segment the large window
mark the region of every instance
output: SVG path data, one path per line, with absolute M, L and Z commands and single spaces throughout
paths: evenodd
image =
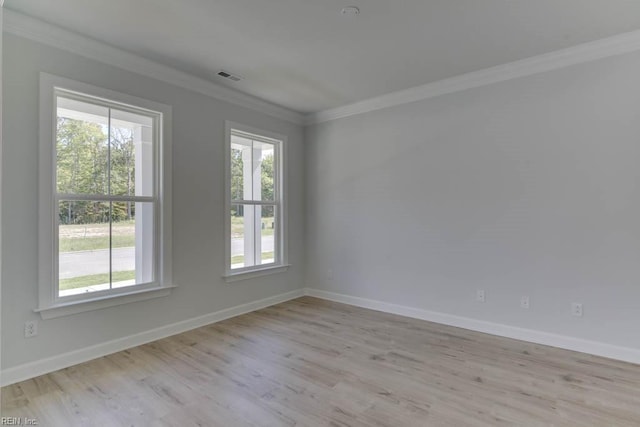
M 227 166 L 227 275 L 231 276 L 243 273 L 266 270 L 285 266 L 286 249 L 284 243 L 284 189 L 282 179 L 284 137 L 254 130 L 238 124 L 227 123 L 228 147 Z
M 51 161 L 51 174 L 43 179 L 44 193 L 51 192 L 42 209 L 46 217 L 41 222 L 48 231 L 42 236 L 44 249 L 40 254 L 51 260 L 41 281 L 41 309 L 119 296 L 162 287 L 167 281 L 167 270 L 160 267 L 166 259 L 166 212 L 162 160 L 166 150 L 163 129 L 166 114 L 159 110 L 149 108 L 149 102 L 83 85 L 84 92 L 76 90 L 77 84 L 48 87 L 43 112 L 50 110 L 52 123 L 43 130 L 41 153 Z M 45 180 L 54 185 L 47 192 Z M 50 76 L 44 80 L 53 83 L 56 78 Z

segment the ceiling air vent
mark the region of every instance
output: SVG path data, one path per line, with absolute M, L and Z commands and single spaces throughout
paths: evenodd
M 222 70 L 216 74 L 219 74 L 217 75 L 230 80 L 231 80 L 235 82 L 242 80 L 242 77 L 230 73 L 223 70 Z

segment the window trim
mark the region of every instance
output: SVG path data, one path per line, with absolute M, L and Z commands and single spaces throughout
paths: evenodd
M 231 121 L 225 120 L 225 168 L 224 191 L 225 196 L 224 211 L 224 228 L 225 232 L 224 251 L 224 278 L 226 282 L 233 282 L 286 271 L 290 266 L 288 262 L 288 211 L 287 207 L 288 197 L 288 181 L 286 173 L 287 160 L 286 156 L 287 136 Z M 241 269 L 231 269 L 231 218 L 229 213 L 231 209 L 231 137 L 232 131 L 243 133 L 258 140 L 274 143 L 277 151 L 277 188 L 278 200 L 273 202 L 280 208 L 276 209 L 279 226 L 277 230 L 277 240 L 274 248 L 277 252 L 274 263 L 240 268 Z
M 44 319 L 62 316 L 168 295 L 172 287 L 172 236 L 171 219 L 172 215 L 171 192 L 171 141 L 172 131 L 171 126 L 172 110 L 170 106 L 46 73 L 40 73 L 39 164 L 39 216 L 38 233 L 39 252 L 38 307 L 34 311 L 39 312 Z M 134 107 L 140 110 L 146 110 L 160 115 L 162 125 L 158 127 L 160 145 L 155 150 L 156 161 L 157 203 L 155 238 L 156 246 L 154 257 L 158 266 L 156 270 L 157 276 L 152 283 L 87 294 L 86 298 L 77 297 L 61 299 L 57 297 L 56 270 L 56 252 L 57 240 L 55 236 L 57 211 L 54 205 L 57 191 L 55 178 L 56 162 L 54 145 L 57 113 L 55 108 L 56 98 L 61 91 L 66 93 L 77 94 L 83 98 L 96 98 L 97 105 L 107 99 L 112 106 L 122 105 L 124 109 Z

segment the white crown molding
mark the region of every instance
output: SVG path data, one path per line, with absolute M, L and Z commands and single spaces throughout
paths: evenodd
M 527 76 L 640 50 L 640 30 L 626 33 L 513 62 L 386 94 L 343 106 L 305 115 L 271 103 L 231 88 L 223 86 L 141 57 L 101 42 L 11 10 L 4 8 L 4 26 L 3 31 L 71 52 L 127 70 L 248 108 L 297 124 L 311 125 L 409 103 Z
M 299 113 L 227 87 L 206 80 L 144 58 L 101 42 L 14 11 L 10 9 L 4 9 L 4 26 L 3 31 L 77 54 L 127 70 L 218 99 L 267 114 L 271 116 L 297 124 L 304 124 L 304 116 Z
M 640 364 L 640 349 L 619 346 L 568 336 L 560 335 L 542 331 L 523 328 L 427 310 L 337 293 L 306 287 L 304 293 L 306 295 L 350 305 L 423 320 L 503 337 L 575 351 L 637 364 Z
M 10 368 L 0 372 L 0 386 L 4 386 L 19 382 L 100 357 L 160 339 L 214 323 L 294 299 L 304 295 L 304 289 L 297 289 L 292 291 L 252 302 L 221 310 L 201 316 L 121 338 L 47 358 L 38 360 Z
M 640 30 L 618 35 L 509 63 L 469 73 L 400 91 L 394 92 L 343 106 L 306 115 L 305 125 L 310 125 L 329 121 L 440 96 L 518 78 L 563 68 L 574 65 L 640 50 Z

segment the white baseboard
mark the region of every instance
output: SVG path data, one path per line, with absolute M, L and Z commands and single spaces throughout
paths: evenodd
M 136 334 L 51 357 L 28 363 L 7 369 L 0 372 L 0 385 L 4 386 L 25 380 L 120 351 L 200 327 L 287 301 L 304 295 L 304 289 L 296 290 L 222 310 Z
M 120 351 L 210 324 L 277 304 L 306 295 L 351 305 L 481 332 L 595 355 L 628 362 L 640 364 L 640 349 L 628 348 L 604 343 L 490 322 L 394 304 L 310 288 L 296 290 L 211 313 L 129 336 L 7 369 L 0 373 L 0 386 L 5 386 Z
M 485 333 L 493 335 L 521 340 L 594 355 L 633 363 L 640 364 L 640 349 L 624 347 L 567 336 L 469 318 L 394 304 L 358 297 L 310 288 L 305 288 L 305 295 L 365 308 L 404 316 Z

